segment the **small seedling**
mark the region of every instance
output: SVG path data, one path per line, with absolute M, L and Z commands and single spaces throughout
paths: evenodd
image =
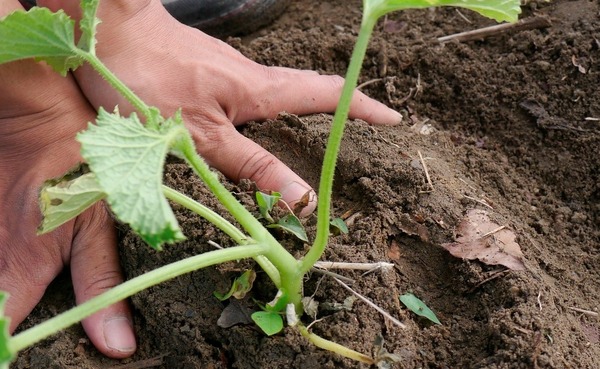
M 238 245 L 204 253 L 164 266 L 132 279 L 84 303 L 45 322 L 10 337 L 8 333 L 9 319 L 2 316 L 2 307 L 7 295 L 0 293 L 0 369 L 7 368 L 18 352 L 114 303 L 171 278 L 208 266 L 245 258 L 253 258 L 267 274 L 278 290 L 276 298 L 252 318 L 270 335 L 283 329 L 283 317 L 314 345 L 372 365 L 378 360 L 318 336 L 308 330 L 298 318 L 302 311 L 303 278 L 323 254 L 329 239 L 332 189 L 335 168 L 350 105 L 370 37 L 378 19 L 391 11 L 439 6 L 456 6 L 470 9 L 499 21 L 516 21 L 520 9 L 518 0 L 364 0 L 362 22 L 328 140 L 319 185 L 316 236 L 308 252 L 298 260 L 280 244 L 256 218 L 238 202 L 198 154 L 179 112 L 170 117 L 163 117 L 157 108 L 147 105 L 112 73 L 95 54 L 96 29 L 100 21 L 96 15 L 99 0 L 81 0 L 80 39 L 75 43 L 75 22 L 62 11 L 54 13 L 47 9 L 35 7 L 28 11 L 17 11 L 0 20 L 0 63 L 32 58 L 45 62 L 63 76 L 87 62 L 138 111 L 126 117 L 100 109 L 96 121 L 76 137 L 82 147 L 81 153 L 91 171 L 79 170 L 62 179 L 45 185 L 40 198 L 44 219 L 40 228 L 41 233 L 50 231 L 78 215 L 96 201 L 105 200 L 117 218 L 126 223 L 153 248 L 160 250 L 163 245 L 183 240 L 184 236 L 167 200 L 180 204 L 203 217 L 229 236 Z M 240 228 L 198 202 L 162 184 L 163 170 L 167 153 L 181 158 L 189 165 L 238 223 Z M 296 228 L 296 222 L 287 219 L 281 227 Z M 269 212 L 261 210 L 262 216 L 268 219 Z M 273 201 L 264 199 L 268 207 Z
M 400 301 L 410 310 L 414 313 L 418 315 L 426 318 L 436 324 L 441 325 L 441 323 L 433 311 L 421 300 L 411 293 L 407 293 L 399 297 Z

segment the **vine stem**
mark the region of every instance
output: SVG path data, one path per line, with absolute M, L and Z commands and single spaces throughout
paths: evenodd
M 127 281 L 81 304 L 42 323 L 15 335 L 9 342 L 10 351 L 14 354 L 86 318 L 94 313 L 145 289 L 181 275 L 209 266 L 235 260 L 257 256 L 264 253 L 270 246 L 263 244 L 237 246 L 213 251 L 191 257 L 163 266 Z
M 217 227 L 234 240 L 238 245 L 245 245 L 257 242 L 248 237 L 236 227 L 224 218 L 212 210 L 189 197 L 163 184 L 163 192 L 168 199 L 183 206 L 199 215 Z M 257 255 L 254 259 L 268 275 L 275 285 L 279 288 L 281 285 L 281 277 L 279 272 L 275 266 L 267 258 L 262 255 Z
M 366 52 L 369 40 L 374 28 L 377 18 L 363 16 L 359 33 L 351 58 L 337 109 L 335 113 L 324 157 L 318 194 L 317 221 L 317 231 L 314 243 L 301 262 L 301 270 L 303 274 L 309 271 L 314 264 L 318 261 L 326 248 L 329 236 L 329 222 L 331 210 L 331 198 L 336 165 L 345 126 L 349 113 L 351 101 L 356 88 L 359 75 Z
M 149 119 L 152 115 L 152 109 L 140 98 L 111 71 L 104 64 L 95 54 L 78 49 L 79 50 L 78 55 L 88 62 L 93 68 L 97 72 L 116 90 L 132 104 L 134 108 L 140 112 L 144 116 Z
M 339 344 L 321 337 L 311 332 L 305 327 L 302 325 L 297 325 L 296 328 L 300 331 L 301 335 L 316 346 L 323 349 L 333 352 L 343 356 L 354 360 L 372 365 L 375 364 L 375 360 L 368 356 Z

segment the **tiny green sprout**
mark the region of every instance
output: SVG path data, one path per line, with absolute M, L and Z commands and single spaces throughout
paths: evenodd
M 267 194 L 258 190 L 255 195 L 260 214 L 265 219 L 270 223 L 274 223 L 275 222 L 270 213 L 273 209 L 275 205 L 279 202 L 281 198 L 281 194 L 278 192 L 272 192 L 271 194 Z
M 349 231 L 347 225 L 342 218 L 337 217 L 337 218 L 332 219 L 330 223 L 330 229 L 332 234 L 335 235 L 344 234 L 348 234 Z
M 252 269 L 245 272 L 240 276 L 234 280 L 230 289 L 226 294 L 222 294 L 215 291 L 214 296 L 221 301 L 227 300 L 232 296 L 237 299 L 243 299 L 246 295 L 252 288 L 254 282 L 256 278 L 256 272 Z
M 94 123 L 76 137 L 81 144 L 81 153 L 90 170 L 72 173 L 45 186 L 40 199 L 43 218 L 40 233 L 48 232 L 76 217 L 95 201 L 106 201 L 118 220 L 126 223 L 153 248 L 160 250 L 163 245 L 183 240 L 184 236 L 169 204 L 169 200 L 195 212 L 229 236 L 236 245 L 193 256 L 161 267 L 129 280 L 47 321 L 18 333 L 13 337 L 8 336 L 9 320 L 2 314 L 7 295 L 0 292 L 0 369 L 5 369 L 20 351 L 113 304 L 145 289 L 194 270 L 231 261 L 252 258 L 267 274 L 278 291 L 276 298 L 261 311 L 254 313 L 251 318 L 268 336 L 281 332 L 286 314 L 288 324 L 314 345 L 364 363 L 375 364 L 378 360 L 321 337 L 309 331 L 297 317 L 302 311 L 303 279 L 324 253 L 333 227 L 345 233 L 347 228 L 341 219 L 330 220 L 333 183 L 337 159 L 350 106 L 369 40 L 378 18 L 392 11 L 440 6 L 455 6 L 470 9 L 499 21 L 516 21 L 520 10 L 520 0 L 363 0 L 363 17 L 329 135 L 321 172 L 318 195 L 316 237 L 306 254 L 297 260 L 227 189 L 197 151 L 190 133 L 185 127 L 180 110 L 170 117 L 163 117 L 157 108 L 148 105 L 110 71 L 96 55 L 96 29 L 100 21 L 96 16 L 99 0 L 81 0 L 82 18 L 76 33 L 76 22 L 62 11 L 52 12 L 48 9 L 35 7 L 28 11 L 15 11 L 0 20 L 0 64 L 30 58 L 45 62 L 63 77 L 86 62 L 130 103 L 140 115 L 123 116 L 117 111 L 110 113 L 100 109 Z M 207 207 L 162 183 L 166 155 L 174 155 L 185 161 L 235 220 L 231 222 Z M 298 218 L 291 213 L 272 226 L 288 230 L 308 244 L 308 238 Z M 430 309 L 412 294 L 400 296 L 401 301 L 414 312 L 440 324 Z M 282 196 L 277 193 L 268 195 L 256 193 L 261 216 L 274 224 L 270 212 Z M 221 298 L 246 294 L 253 284 L 253 271 L 235 280 L 230 291 Z
M 250 316 L 257 326 L 259 326 L 264 333 L 269 336 L 275 335 L 283 330 L 283 318 L 279 313 L 270 311 L 259 311 L 254 313 Z
M 435 314 L 426 304 L 411 293 L 408 293 L 400 296 L 400 301 L 410 310 L 414 313 L 418 315 L 426 318 L 436 324 L 441 325 L 441 323 Z
M 299 239 L 305 242 L 309 242 L 307 234 L 305 229 L 298 217 L 293 214 L 287 214 L 287 215 L 279 219 L 277 223 L 271 224 L 266 227 L 270 228 L 274 228 L 281 229 L 296 236 Z

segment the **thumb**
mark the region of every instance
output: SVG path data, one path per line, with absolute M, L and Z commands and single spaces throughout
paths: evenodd
M 282 196 L 282 200 L 286 202 L 291 209 L 296 209 L 300 211 L 300 216 L 306 216 L 313 212 L 316 206 L 316 195 L 312 187 L 286 165 L 273 155 L 251 140 L 245 137 L 230 125 L 221 125 L 221 129 L 228 131 L 224 134 L 219 135 L 220 142 L 207 145 L 205 141 L 196 143 L 198 148 L 209 163 L 221 171 L 227 177 L 237 182 L 242 179 L 248 179 L 256 183 L 259 189 L 280 192 Z
M 123 279 L 120 269 L 118 254 L 116 247 L 116 231 L 114 225 L 107 212 L 104 203 L 98 203 L 76 219 L 74 242 L 71 261 L 71 271 L 76 298 L 78 305 L 104 292 L 121 283 Z M 121 301 L 100 311 L 85 319 L 82 324 L 88 336 L 97 349 L 107 356 L 114 358 L 123 358 L 131 356 L 136 348 L 136 342 L 133 330 L 131 314 L 126 301 Z

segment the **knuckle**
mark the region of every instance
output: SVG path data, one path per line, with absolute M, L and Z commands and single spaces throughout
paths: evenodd
M 256 152 L 249 157 L 242 165 L 238 173 L 237 180 L 246 179 L 250 179 L 255 182 L 260 183 L 267 182 L 273 174 L 277 161 L 272 155 L 267 152 Z

